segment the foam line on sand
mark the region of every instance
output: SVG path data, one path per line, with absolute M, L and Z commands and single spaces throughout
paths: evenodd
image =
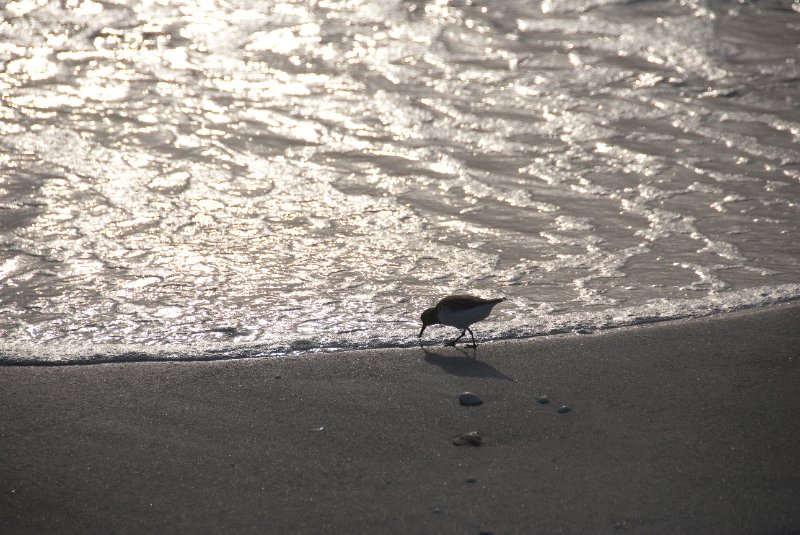
M 593 335 L 563 335 L 481 345 L 476 352 L 444 348 L 363 351 L 250 361 L 129 363 L 85 366 L 0 368 L 0 533 L 496 533 L 785 533 L 800 530 L 800 307 L 796 302 L 710 318 L 624 328 Z M 454 445 L 452 438 L 472 430 L 480 433 L 482 445 Z M 466 390 L 479 395 L 482 405 L 461 407 L 457 396 Z M 550 404 L 536 403 L 545 394 Z

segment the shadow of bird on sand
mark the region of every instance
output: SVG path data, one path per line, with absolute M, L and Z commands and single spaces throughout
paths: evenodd
M 492 366 L 484 362 L 477 360 L 476 349 L 471 350 L 472 355 L 463 349 L 457 348 L 449 349 L 446 354 L 436 352 L 422 346 L 421 347 L 425 355 L 425 361 L 440 368 L 445 372 L 456 376 L 489 378 L 509 381 L 513 381 L 512 378 L 504 374 Z M 453 351 L 460 353 L 460 355 L 452 355 Z

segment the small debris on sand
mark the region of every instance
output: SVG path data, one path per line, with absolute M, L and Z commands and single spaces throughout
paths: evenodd
M 465 433 L 452 439 L 453 444 L 457 446 L 461 446 L 466 444 L 474 446 L 480 446 L 482 442 L 482 438 L 477 431 L 470 431 L 472 432 Z
M 459 401 L 461 405 L 468 406 L 476 406 L 482 404 L 482 399 L 474 393 L 470 392 L 464 392 L 459 395 Z

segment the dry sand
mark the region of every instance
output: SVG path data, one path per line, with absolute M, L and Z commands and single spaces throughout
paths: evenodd
M 798 533 L 800 524 L 800 302 L 755 311 L 614 330 L 600 334 L 551 336 L 525 341 L 486 343 L 473 352 L 442 348 L 349 352 L 292 358 L 199 363 L 139 363 L 54 367 L 0 367 L 0 533 L 437 533 Z M 475 430 L 484 438 L 481 447 L 452 445 L 452 437 Z M 457 396 L 471 390 L 485 401 L 478 407 L 460 407 Z M 546 393 L 553 402 L 543 406 L 535 401 Z M 570 405 L 571 413 L 558 413 L 560 404 Z

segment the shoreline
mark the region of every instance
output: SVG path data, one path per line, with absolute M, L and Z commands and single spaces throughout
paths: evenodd
M 707 317 L 651 323 L 581 335 L 567 334 L 481 344 L 476 351 L 440 347 L 341 351 L 272 358 L 202 361 L 115 362 L 92 365 L 0 366 L 0 440 L 5 454 L 0 466 L 0 533 L 144 532 L 435 533 L 785 533 L 800 530 L 800 512 L 794 502 L 800 491 L 800 395 L 800 301 L 792 302 Z M 453 445 L 453 437 L 478 430 L 483 440 L 479 447 Z M 484 401 L 479 407 L 459 406 L 458 394 L 471 390 Z M 553 401 L 545 406 L 535 401 L 545 394 Z
M 256 349 L 258 344 L 238 347 L 224 342 L 204 345 L 207 352 L 199 355 L 195 350 L 179 356 L 163 356 L 179 354 L 184 345 L 152 346 L 133 344 L 99 344 L 83 343 L 71 348 L 70 353 L 75 354 L 81 350 L 90 356 L 70 357 L 66 360 L 52 360 L 29 357 L 25 360 L 7 356 L 13 351 L 8 348 L 14 346 L 14 354 L 25 353 L 25 344 L 14 344 L 4 347 L 0 340 L 0 367 L 48 367 L 169 362 L 204 362 L 294 358 L 302 358 L 317 355 L 334 355 L 342 353 L 373 351 L 415 350 L 421 348 L 417 343 L 371 347 L 312 346 L 307 349 L 295 350 L 291 349 L 277 350 Z M 617 330 L 663 323 L 701 320 L 734 314 L 758 312 L 773 307 L 779 307 L 789 303 L 800 303 L 800 296 L 764 303 L 759 303 L 732 309 L 720 309 L 698 315 L 675 317 L 656 317 L 638 318 L 632 323 L 584 327 L 578 325 L 571 328 L 557 328 L 552 331 L 517 337 L 485 339 L 483 343 L 533 342 L 538 339 L 566 335 L 598 335 Z M 439 334 L 440 339 L 428 338 L 423 340 L 423 347 L 432 348 L 453 336 Z M 57 345 L 61 343 L 57 341 L 50 345 Z M 220 356 L 207 356 L 211 354 Z

